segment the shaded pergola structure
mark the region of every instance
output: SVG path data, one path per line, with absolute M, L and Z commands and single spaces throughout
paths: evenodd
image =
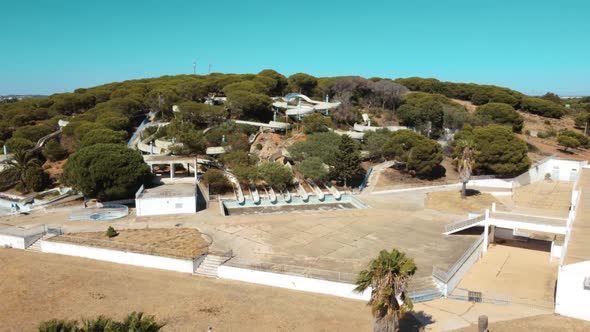
M 198 170 L 198 166 L 197 157 L 193 156 L 185 156 L 163 155 L 144 155 L 143 157 L 145 162 L 150 166 L 152 173 L 154 173 L 154 165 L 168 165 L 171 179 L 175 179 L 175 173 L 176 169 L 175 165 L 182 165 L 187 171 L 190 175 L 192 171 L 195 181 L 197 178 Z

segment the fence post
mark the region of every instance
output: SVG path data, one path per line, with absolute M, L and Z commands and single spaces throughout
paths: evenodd
M 484 227 L 484 232 L 483 251 L 484 253 L 487 252 L 489 240 L 489 223 L 488 219 L 490 218 L 490 212 L 487 208 L 485 212 Z
M 492 212 L 496 212 L 496 203 L 494 202 L 493 201 L 492 206 L 491 208 Z
M 478 318 L 478 332 L 488 332 L 488 317 L 485 315 L 480 315 Z

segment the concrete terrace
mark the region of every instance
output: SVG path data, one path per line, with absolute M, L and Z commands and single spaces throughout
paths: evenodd
M 64 225 L 67 232 L 102 231 L 109 225 L 119 228 L 170 227 L 193 227 L 213 237 L 212 250 L 226 251 L 232 249 L 236 256 L 227 263 L 257 268 L 278 270 L 295 273 L 305 270 L 317 277 L 333 278 L 334 274 L 348 282 L 382 250 L 396 248 L 405 252 L 414 259 L 418 267 L 417 277 L 431 276 L 433 264 L 446 269 L 456 261 L 477 237 L 473 235 L 451 236 L 441 235 L 445 224 L 465 217 L 423 208 L 425 193 L 405 193 L 373 196 L 364 194 L 359 198 L 371 207 L 369 209 L 332 211 L 328 212 L 314 211 L 255 215 L 221 216 L 219 208 L 214 202 L 208 209 L 195 214 L 146 217 L 136 217 L 131 209 L 129 217 L 109 222 L 83 221 L 71 222 L 60 213 L 40 213 L 14 218 L 2 218 L 0 222 L 27 225 L 47 223 Z

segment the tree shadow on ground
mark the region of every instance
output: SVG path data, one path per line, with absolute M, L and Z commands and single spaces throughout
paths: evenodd
M 468 197 L 477 196 L 481 194 L 482 193 L 478 190 L 474 189 L 466 189 L 466 196 Z
M 425 330 L 425 326 L 434 323 L 432 316 L 428 314 L 423 311 L 419 311 L 417 312 L 413 312 L 407 315 L 402 319 L 400 321 L 400 332 L 420 332 Z
M 566 154 L 573 155 L 575 154 L 575 152 L 571 150 L 566 150 L 562 148 L 557 148 L 557 150 L 561 152 Z

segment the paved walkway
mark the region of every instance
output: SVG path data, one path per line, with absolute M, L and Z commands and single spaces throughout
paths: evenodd
M 464 301 L 449 299 L 440 299 L 428 302 L 415 304 L 414 307 L 415 315 L 420 322 L 425 325 L 425 331 L 448 331 L 468 327 L 473 325 L 477 325 L 479 315 L 487 315 L 490 322 L 504 321 L 552 313 L 552 311 L 547 309 L 519 304 L 500 305 L 487 303 L 473 303 Z

